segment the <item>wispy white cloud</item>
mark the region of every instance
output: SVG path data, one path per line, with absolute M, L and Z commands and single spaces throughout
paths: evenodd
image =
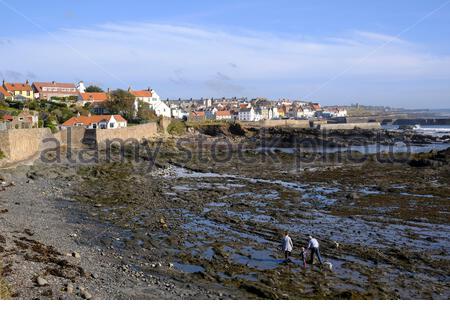
M 338 99 L 343 97 L 335 96 L 343 80 L 350 84 L 368 80 L 394 79 L 408 81 L 425 82 L 438 79 L 449 81 L 450 69 L 450 56 L 430 54 L 419 46 L 393 36 L 364 31 L 354 31 L 343 37 L 314 40 L 294 37 L 286 37 L 265 33 L 245 32 L 233 33 L 192 26 L 185 26 L 145 23 L 130 24 L 106 24 L 93 28 L 67 29 L 56 32 L 53 36 L 32 34 L 11 40 L 3 39 L 0 54 L 0 71 L 13 70 L 24 75 L 31 72 L 47 79 L 58 79 L 72 81 L 80 79 L 109 85 L 160 86 L 161 93 L 166 96 L 191 95 L 229 95 L 234 90 L 239 94 L 277 96 L 281 95 L 298 96 L 306 95 L 334 76 L 347 69 L 345 75 L 315 93 L 315 98 L 325 97 Z M 388 44 L 374 54 L 369 54 L 386 43 Z
M 395 36 L 377 33 L 364 31 L 355 31 L 355 34 L 370 41 L 374 41 L 383 43 L 385 42 L 390 43 L 403 44 L 407 44 L 407 42 Z

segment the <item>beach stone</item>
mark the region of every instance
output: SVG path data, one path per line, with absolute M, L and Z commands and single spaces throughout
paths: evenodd
M 347 195 L 348 200 L 349 199 L 354 200 L 360 199 L 360 195 L 358 193 L 354 192 Z
M 81 292 L 80 293 L 82 298 L 86 300 L 90 300 L 92 299 L 92 295 L 87 291 L 85 290 L 81 290 Z
M 73 252 L 72 255 L 74 258 L 78 259 L 82 258 L 81 257 L 80 253 L 76 252 Z
M 42 287 L 43 286 L 44 286 L 48 285 L 48 281 L 44 278 L 40 276 L 38 277 L 37 277 L 36 281 L 38 285 Z
M 74 287 L 72 283 L 68 283 L 66 287 L 66 291 L 68 294 L 72 294 L 74 290 Z

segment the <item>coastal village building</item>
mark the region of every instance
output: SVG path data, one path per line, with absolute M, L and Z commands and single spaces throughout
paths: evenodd
M 108 94 L 104 92 L 93 92 L 91 93 L 79 93 L 78 100 L 79 103 L 84 106 L 89 103 L 93 106 L 105 102 L 108 98 Z
M 3 90 L 10 94 L 9 95 L 10 100 L 25 102 L 26 101 L 33 100 L 34 98 L 33 90 L 28 81 L 28 80 L 24 83 L 10 83 L 3 81 L 2 86 Z
M 192 111 L 189 116 L 189 120 L 194 121 L 202 121 L 206 119 L 206 116 L 204 111 Z
M 138 110 L 140 102 L 148 104 L 150 109 L 155 111 L 156 115 L 171 118 L 171 111 L 170 107 L 163 102 L 160 98 L 158 94 L 152 89 L 148 88 L 147 90 L 139 90 L 135 91 L 130 88 L 128 90 L 135 98 L 135 102 L 134 106 L 136 113 Z
M 348 114 L 346 109 L 340 108 L 328 108 L 323 111 L 322 115 L 326 118 L 343 117 L 347 117 Z
M 3 86 L 0 86 L 0 100 L 12 100 L 12 96 L 8 91 L 3 88 Z
M 212 120 L 216 119 L 216 114 L 218 111 L 219 110 L 215 107 L 211 107 L 206 109 L 205 114 L 206 119 Z
M 241 121 L 257 121 L 256 119 L 256 115 L 254 110 L 253 107 L 249 107 L 251 108 L 241 108 L 238 113 L 238 120 Z
M 217 111 L 215 115 L 215 119 L 218 120 L 226 120 L 224 121 L 232 120 L 232 115 L 230 111 L 226 110 L 221 110 L 223 111 Z
M 278 119 L 279 117 L 278 108 L 276 107 L 259 106 L 261 107 L 257 107 L 255 111 L 256 116 L 255 117 L 255 121 L 262 120 L 267 120 Z
M 127 121 L 120 115 L 93 115 L 89 114 L 88 116 L 84 116 L 78 115 L 75 117 L 73 117 L 62 124 L 62 129 L 66 129 L 69 127 L 84 127 L 88 129 L 114 129 L 123 128 L 127 127 Z
M 3 117 L 4 122 L 6 123 L 6 127 L 9 129 L 23 129 L 38 128 L 39 124 L 39 117 L 37 112 L 24 108 L 17 116 L 5 115 Z
M 311 102 L 310 107 L 314 112 L 322 111 L 322 108 L 320 104 L 318 103 L 312 103 Z
M 177 119 L 182 119 L 187 120 L 189 116 L 189 113 L 181 108 L 175 105 L 171 105 L 170 110 L 171 108 L 171 117 Z
M 259 117 L 261 120 L 265 120 L 272 119 L 272 113 L 271 108 L 269 108 L 265 106 L 260 106 L 262 107 L 257 107 L 255 113 L 259 115 Z
M 34 92 L 35 98 L 43 100 L 49 100 L 53 98 L 63 98 L 78 97 L 79 93 L 75 85 L 71 83 L 59 83 L 54 81 L 52 82 L 34 82 L 32 86 Z
M 272 109 L 272 119 L 279 119 L 280 117 L 278 110 L 278 109 L 279 108 L 275 107 L 270 108 Z

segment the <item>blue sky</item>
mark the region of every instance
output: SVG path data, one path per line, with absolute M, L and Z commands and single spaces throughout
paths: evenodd
M 367 104 L 433 108 L 450 107 L 450 1 L 442 0 L 414 1 L 299 1 L 234 1 L 170 1 L 85 1 L 23 1 L 0 0 L 0 76 L 10 81 L 37 80 L 83 81 L 111 88 L 132 86 L 136 88 L 154 87 L 162 97 L 248 96 L 284 97 L 319 101 L 324 104 L 344 104 L 358 102 Z

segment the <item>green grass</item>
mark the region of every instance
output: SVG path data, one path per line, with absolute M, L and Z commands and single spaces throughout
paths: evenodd
M 184 122 L 179 120 L 172 120 L 170 124 L 168 125 L 167 130 L 168 133 L 174 135 L 183 135 L 185 132 L 186 134 L 186 126 Z
M 5 281 L 2 277 L 1 275 L 2 271 L 2 266 L 0 262 L 0 300 L 10 299 L 10 292 L 8 287 Z
M 5 158 L 5 156 L 4 152 L 0 149 L 0 160 L 4 158 Z
M 18 110 L 18 109 L 5 106 L 0 104 L 0 110 L 8 112 L 17 112 Z

